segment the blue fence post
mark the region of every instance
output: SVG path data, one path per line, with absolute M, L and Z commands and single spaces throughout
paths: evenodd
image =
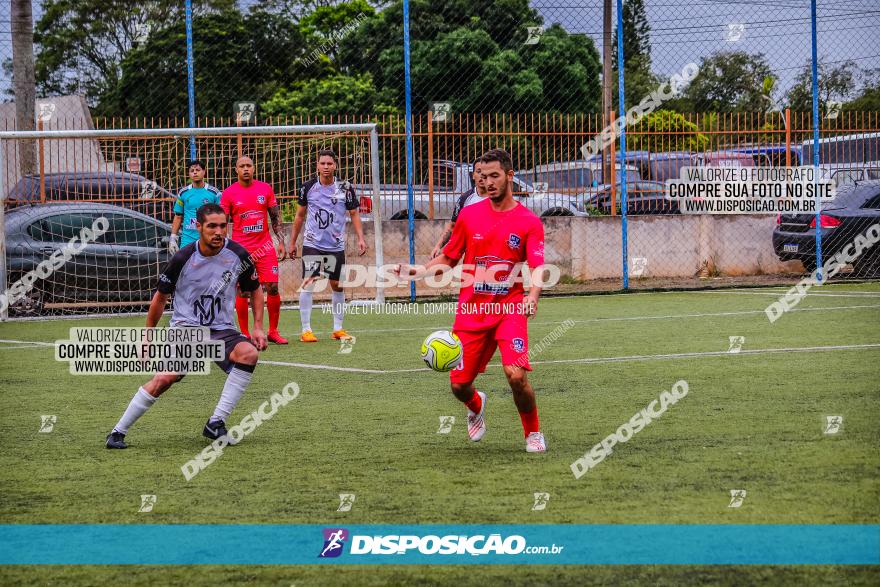
M 819 116 L 817 38 L 816 0 L 811 0 L 811 10 L 812 90 L 813 145 L 813 165 L 818 173 L 820 163 L 820 120 Z M 822 253 L 821 214 L 821 199 L 817 197 L 818 203 L 815 215 L 816 276 L 818 281 L 822 282 L 822 268 L 823 264 Z M 815 180 L 818 184 L 818 175 Z
M 185 17 L 187 64 L 188 88 L 188 106 L 189 128 L 195 128 L 196 124 L 195 117 L 194 67 L 192 25 L 192 0 L 186 0 L 185 5 Z M 196 143 L 194 135 L 190 135 L 190 159 L 197 159 Z
M 412 124 L 411 101 L 410 54 L 409 7 L 409 0 L 403 0 L 404 63 L 405 83 L 405 144 L 407 164 L 408 227 L 409 253 L 409 264 L 415 264 L 414 243 L 414 204 L 413 181 L 414 170 L 413 161 Z M 410 282 L 410 299 L 414 302 L 416 298 L 416 289 L 415 282 Z
M 624 291 L 629 288 L 628 269 L 628 236 L 627 207 L 627 182 L 626 159 L 626 119 L 624 69 L 623 28 L 623 20 L 622 15 L 623 11 L 622 0 L 617 0 L 617 35 L 619 102 L 618 118 L 613 124 L 619 124 L 620 148 L 620 159 L 622 163 L 621 186 L 620 194 L 622 229 L 622 255 L 623 287 Z M 611 165 L 612 176 L 616 172 L 614 168 L 616 161 L 612 160 Z

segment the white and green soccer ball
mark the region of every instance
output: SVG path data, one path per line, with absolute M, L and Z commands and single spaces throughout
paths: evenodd
M 441 372 L 447 372 L 457 367 L 461 363 L 463 352 L 463 348 L 460 339 L 452 332 L 440 330 L 442 331 L 435 331 L 426 338 L 421 347 L 421 356 L 424 361 L 431 369 Z

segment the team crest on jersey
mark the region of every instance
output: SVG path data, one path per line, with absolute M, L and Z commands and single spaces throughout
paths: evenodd
M 511 347 L 515 352 L 520 353 L 524 352 L 525 348 L 525 339 L 517 337 L 512 339 L 511 343 Z
M 261 195 L 258 195 L 257 200 L 258 203 L 260 204 L 264 204 L 265 202 L 265 196 Z
M 509 236 L 507 244 L 511 249 L 518 250 L 521 245 L 521 237 L 513 233 L 512 232 Z
M 278 266 L 273 266 L 271 269 L 272 273 L 275 275 L 279 274 L 278 273 Z

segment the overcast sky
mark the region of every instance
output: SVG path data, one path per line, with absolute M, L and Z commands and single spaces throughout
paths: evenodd
M 653 69 L 658 74 L 667 76 L 680 71 L 687 64 L 720 50 L 735 50 L 764 54 L 773 71 L 780 79 L 778 87 L 785 91 L 810 58 L 810 0 L 741 0 L 737 2 L 722 0 L 645 0 L 651 32 Z M 880 68 L 880 0 L 820 0 L 818 4 L 818 46 L 820 59 L 830 62 L 853 60 L 863 69 Z M 593 38 L 601 54 L 602 44 L 602 1 L 532 0 L 532 5 L 544 16 L 546 26 L 557 22 L 572 33 L 586 34 Z M 0 5 L 0 59 L 11 59 L 10 2 L 4 0 Z M 0 79 L 3 88 L 9 85 L 8 76 L 2 71 Z M 35 21 L 39 18 L 40 8 L 34 3 Z M 253 0 L 239 1 L 247 7 Z

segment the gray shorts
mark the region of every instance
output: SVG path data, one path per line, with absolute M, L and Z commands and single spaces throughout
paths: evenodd
M 213 341 L 222 341 L 224 344 L 224 360 L 215 362 L 227 375 L 232 369 L 235 362 L 229 357 L 237 345 L 242 342 L 246 342 L 253 345 L 251 339 L 245 336 L 239 331 L 232 329 L 215 330 L 211 328 L 210 333 L 210 339 Z M 187 374 L 185 373 L 178 373 L 178 382 Z

